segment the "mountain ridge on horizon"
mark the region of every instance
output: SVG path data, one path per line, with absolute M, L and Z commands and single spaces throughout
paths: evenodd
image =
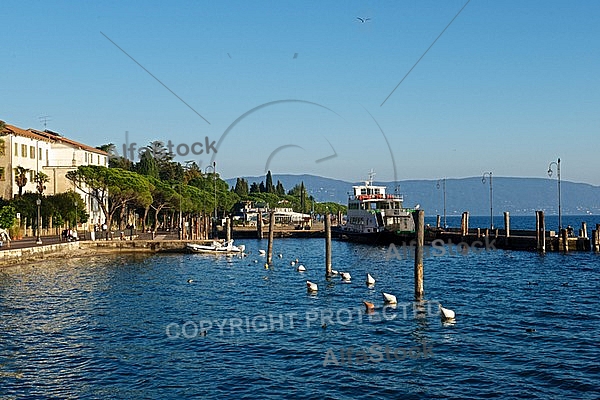
M 543 210 L 550 214 L 558 214 L 557 178 L 535 177 L 511 177 L 493 176 L 492 187 L 494 213 L 500 214 L 504 211 L 509 211 L 513 215 L 534 215 L 536 210 Z M 490 215 L 489 181 L 482 183 L 482 177 L 466 177 L 464 178 L 446 178 L 446 215 L 459 215 L 464 211 L 469 211 L 473 215 Z M 329 201 L 347 205 L 347 193 L 351 191 L 352 186 L 364 182 L 364 180 L 352 182 L 309 174 L 272 174 L 273 182 L 281 181 L 286 191 L 303 181 L 308 193 L 320 202 Z M 418 204 L 430 215 L 443 214 L 443 180 L 419 179 L 397 181 L 400 188 L 399 193 L 403 195 L 405 207 Z M 563 215 L 600 214 L 600 186 L 584 183 L 561 180 L 561 210 Z M 373 184 L 387 186 L 387 191 L 391 193 L 394 189 L 395 182 L 374 180 Z M 243 176 L 249 183 L 265 181 L 265 175 L 261 176 Z M 225 179 L 231 187 L 235 186 L 237 178 Z

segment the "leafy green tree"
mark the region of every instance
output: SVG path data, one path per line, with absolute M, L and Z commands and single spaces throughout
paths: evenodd
M 108 225 L 112 225 L 113 217 L 117 210 L 122 209 L 129 203 L 135 203 L 141 206 L 146 207 L 152 203 L 151 186 L 150 182 L 143 176 L 133 172 L 115 168 L 107 168 L 102 166 L 92 165 L 78 167 L 78 170 L 67 172 L 67 178 L 75 184 L 77 188 L 93 198 L 97 201 L 104 215 Z
M 277 183 L 275 190 L 275 193 L 280 196 L 284 196 L 285 194 L 285 190 L 282 183 L 278 180 Z
M 169 184 L 156 178 L 149 178 L 152 188 L 151 192 L 152 198 L 152 202 L 150 206 L 154 211 L 154 218 L 153 231 L 156 232 L 158 225 L 158 220 L 159 214 L 163 209 L 174 208 L 178 207 L 180 202 L 180 196 L 176 190 Z
M 236 183 L 234 190 L 234 191 L 240 198 L 244 198 L 248 196 L 249 192 L 248 183 L 244 178 L 237 178 Z
M 6 229 L 10 229 L 14 225 L 16 218 L 16 211 L 14 207 L 10 205 L 7 205 L 0 208 L 0 228 Z
M 259 185 L 255 182 L 253 182 L 250 187 L 249 192 L 249 193 L 253 194 L 254 193 L 260 193 L 260 189 Z
M 140 160 L 136 167 L 136 172 L 142 175 L 154 178 L 159 178 L 159 172 L 158 163 L 149 150 L 144 150 L 141 154 Z

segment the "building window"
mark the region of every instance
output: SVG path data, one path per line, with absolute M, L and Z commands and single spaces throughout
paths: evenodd
M 5 181 L 6 177 L 5 176 L 5 168 L 1 167 L 0 168 L 0 181 Z
M 42 160 L 42 150 L 43 149 L 39 148 L 39 158 L 38 156 L 39 160 Z
M 46 165 L 49 166 L 49 151 L 50 150 L 46 149 Z
M 26 144 L 22 144 L 21 147 L 21 157 L 27 157 L 27 146 Z
M 17 156 L 19 155 L 18 147 L 18 143 L 14 143 L 14 155 Z
M 32 182 L 33 184 L 35 176 L 35 172 L 32 170 L 30 170 L 29 173 L 30 177 L 29 178 L 29 182 Z
M 5 144 L 4 139 L 0 139 L 0 155 L 5 155 Z
M 36 150 L 34 146 L 29 146 L 30 154 L 30 158 L 35 159 L 36 151 L 34 150 Z
M 97 155 L 97 163 L 100 164 L 100 155 Z

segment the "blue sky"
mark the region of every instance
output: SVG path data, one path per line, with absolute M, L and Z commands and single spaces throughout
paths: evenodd
M 222 177 L 263 174 L 268 159 L 272 173 L 309 173 L 352 181 L 364 179 L 371 168 L 380 180 L 478 176 L 489 170 L 496 176 L 524 176 L 545 177 L 549 162 L 561 157 L 562 179 L 600 185 L 599 129 L 600 125 L 600 1 L 471 1 L 383 106 L 382 102 L 461 8 L 466 0 L 247 2 L 136 2 L 74 1 L 30 2 L 7 0 L 2 5 L 3 28 L 0 39 L 2 49 L 0 119 L 24 128 L 44 128 L 39 116 L 50 116 L 48 128 L 93 146 L 111 142 L 121 148 L 128 130 L 129 141 L 141 146 L 153 140 L 172 141 L 175 145 L 218 140 L 237 118 L 266 103 L 293 99 L 260 108 L 238 121 L 221 142 L 215 160 Z M 183 103 L 101 34 L 112 40 L 191 107 Z M 206 167 L 212 157 L 190 154 L 177 160 L 194 160 Z M 372 19 L 360 24 L 358 16 Z M 394 170 L 387 137 L 396 165 Z

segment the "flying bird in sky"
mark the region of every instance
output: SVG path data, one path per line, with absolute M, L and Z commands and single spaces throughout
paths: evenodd
M 367 22 L 371 20 L 371 18 L 367 18 L 369 17 L 365 18 L 357 17 L 357 21 L 358 20 L 362 23 L 363 23 Z

